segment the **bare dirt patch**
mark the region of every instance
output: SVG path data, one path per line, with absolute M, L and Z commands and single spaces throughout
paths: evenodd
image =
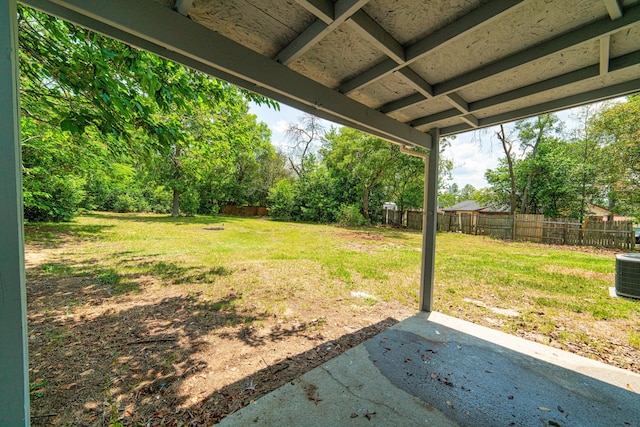
M 60 425 L 64 426 L 147 425 L 192 426 L 209 425 L 409 316 L 414 312 L 394 303 L 377 303 L 374 307 L 347 305 L 343 307 L 297 309 L 295 318 L 277 317 L 258 312 L 236 309 L 233 301 L 240 297 L 231 291 L 221 300 L 208 300 L 201 285 L 167 286 L 145 276 L 138 278 L 138 292 L 118 295 L 112 286 L 101 282 L 91 275 L 73 276 L 62 274 L 58 278 L 43 274 L 42 266 L 56 268 L 56 256 L 41 253 L 42 248 L 28 247 L 28 302 L 32 425 L 37 426 Z
M 354 240 L 377 241 L 384 241 L 385 239 L 384 237 L 378 234 L 371 233 L 367 232 L 346 232 L 342 233 L 337 233 L 338 236 L 347 239 Z

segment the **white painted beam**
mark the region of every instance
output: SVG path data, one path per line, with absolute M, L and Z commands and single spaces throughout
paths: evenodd
M 621 5 L 619 1 L 617 0 L 604 0 L 605 5 L 607 9 L 607 11 L 610 16 L 611 20 L 615 20 L 621 18 L 623 15 L 623 10 Z
M 0 240 L 1 244 L 0 249 L 0 426 L 30 426 L 30 419 L 26 293 L 24 251 L 20 127 L 18 55 L 17 5 L 15 0 L 0 0 Z
M 404 124 L 305 77 L 233 41 L 149 0 L 24 0 L 23 2 L 46 12 L 53 10 L 57 16 L 65 19 L 82 18 L 80 24 L 133 45 L 144 48 L 230 82 L 316 115 L 372 134 L 395 143 L 420 146 L 427 149 L 431 147 L 431 136 L 416 130 Z
M 609 72 L 610 52 L 610 35 L 606 35 L 600 39 L 600 54 L 599 69 L 600 75 L 604 75 Z

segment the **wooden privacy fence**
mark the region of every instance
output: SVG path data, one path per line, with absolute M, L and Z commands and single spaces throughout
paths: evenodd
M 513 215 L 504 215 L 469 213 L 458 214 L 449 212 L 438 213 L 437 224 L 437 230 L 444 232 L 460 232 L 466 234 L 483 235 L 505 240 L 513 240 L 562 245 L 593 246 L 630 250 L 635 249 L 635 236 L 632 221 L 605 221 L 588 219 L 581 223 L 575 220 L 567 218 L 554 219 L 546 218 L 542 215 L 533 215 L 515 214 L 515 224 Z M 409 210 L 404 212 L 388 210 L 383 211 L 383 222 L 389 225 L 422 230 L 422 210 Z
M 243 206 L 229 205 L 225 205 L 221 207 L 220 212 L 222 214 L 236 216 L 267 216 L 268 214 L 267 208 L 262 206 Z

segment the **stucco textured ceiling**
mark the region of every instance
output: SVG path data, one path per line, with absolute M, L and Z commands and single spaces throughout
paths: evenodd
M 317 0 L 128 0 L 25 0 L 27 4 L 88 26 L 95 21 L 113 28 L 112 35 L 134 44 L 161 46 L 153 50 L 197 68 L 302 109 L 369 132 L 398 143 L 430 146 L 430 135 L 436 128 L 442 136 L 640 91 L 640 1 L 636 0 Z M 160 33 L 153 25 L 170 27 Z M 122 9 L 118 14 L 108 7 Z

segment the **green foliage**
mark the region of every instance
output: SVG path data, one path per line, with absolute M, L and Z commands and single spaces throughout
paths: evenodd
M 368 223 L 367 219 L 364 217 L 360 211 L 360 206 L 357 204 L 353 204 L 351 205 L 342 205 L 337 216 L 337 223 L 342 226 L 355 227 L 363 226 Z
M 69 220 L 79 208 L 124 211 L 173 211 L 194 214 L 204 208 L 212 212 L 218 200 L 240 204 L 265 199 L 268 189 L 279 172 L 259 163 L 279 163 L 270 144 L 268 129 L 248 113 L 248 100 L 278 108 L 277 103 L 192 70 L 25 7 L 20 7 L 18 20 L 20 31 L 21 96 L 24 174 L 25 214 L 29 220 Z M 202 191 L 215 188 L 228 190 L 222 192 Z
M 68 221 L 72 219 L 79 207 L 84 195 L 82 188 L 84 183 L 82 179 L 77 177 L 71 176 L 65 178 L 53 175 L 47 175 L 43 173 L 39 173 L 32 170 L 24 179 L 24 186 L 29 189 L 24 192 L 24 216 L 27 221 L 48 222 Z
M 584 107 L 577 113 L 576 118 L 580 124 L 570 136 L 564 135 L 555 117 L 551 115 L 544 115 L 537 118 L 518 122 L 516 126 L 521 152 L 512 159 L 516 184 L 516 211 L 522 213 L 537 213 L 552 217 L 567 216 L 581 220 L 590 215 L 589 203 L 606 207 L 616 214 L 636 217 L 640 216 L 640 161 L 640 129 L 637 118 L 640 113 L 640 96 L 629 96 L 626 102 L 617 102 L 600 107 L 590 106 Z M 507 159 L 501 159 L 499 166 L 484 175 L 491 186 L 492 200 L 499 204 L 508 204 L 510 191 Z
M 299 178 L 295 185 L 295 203 L 298 209 L 295 214 L 294 219 L 307 222 L 311 222 L 330 223 L 335 221 L 335 216 L 338 209 L 339 203 L 335 195 L 335 184 L 329 173 L 328 169 L 323 165 L 308 162 L 304 172 Z
M 391 167 L 400 156 L 399 148 L 387 142 L 350 128 L 343 127 L 339 131 L 332 129 L 325 137 L 325 144 L 321 151 L 325 164 L 330 171 L 332 176 L 340 179 L 341 183 L 356 191 L 361 203 L 362 211 L 365 218 L 370 218 L 370 199 L 372 191 L 376 185 L 390 175 Z M 342 194 L 349 194 L 343 188 Z
M 618 214 L 640 217 L 640 120 L 640 95 L 631 95 L 625 102 L 606 105 L 592 117 L 588 124 L 588 129 L 598 141 L 600 145 L 600 155 L 593 156 L 598 174 L 595 183 L 600 192 L 601 203 Z
M 267 202 L 270 216 L 275 219 L 284 220 L 290 220 L 294 218 L 296 209 L 295 198 L 295 192 L 294 185 L 287 179 L 282 179 L 275 184 L 269 191 Z

